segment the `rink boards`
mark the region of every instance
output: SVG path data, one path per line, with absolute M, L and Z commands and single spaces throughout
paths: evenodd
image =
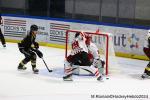
M 54 18 L 34 17 L 29 16 L 3 15 L 3 19 L 4 25 L 2 26 L 2 30 L 4 34 L 7 41 L 14 42 L 19 42 L 26 34 L 29 30 L 30 29 L 30 25 L 34 24 L 38 25 L 39 29 L 39 32 L 37 36 L 37 41 L 42 45 L 59 48 L 64 48 L 65 46 L 65 38 L 66 30 L 83 30 L 92 31 L 94 32 L 98 29 L 103 32 L 113 33 L 113 41 L 115 52 L 117 56 L 121 56 L 125 57 L 141 59 L 147 60 L 147 58 L 144 53 L 143 50 L 143 48 L 145 37 L 147 33 L 148 28 L 144 27 L 123 26 L 119 25 L 108 24 L 104 23 L 92 22 L 73 20 L 67 20 Z

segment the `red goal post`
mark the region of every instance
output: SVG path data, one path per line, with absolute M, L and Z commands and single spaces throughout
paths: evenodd
M 106 55 L 104 56 L 105 66 L 105 74 L 108 75 L 109 71 L 108 73 L 109 68 L 108 70 L 109 64 L 109 47 L 111 42 L 110 41 L 110 35 L 106 33 L 98 32 L 90 32 L 86 31 L 72 30 L 67 30 L 66 32 L 66 36 L 65 51 L 65 57 L 69 56 L 68 55 L 68 54 L 70 47 L 71 41 L 73 40 L 75 33 L 79 32 L 83 32 L 89 34 L 93 35 L 92 36 L 92 41 L 94 39 L 95 41 L 95 39 L 99 40 L 95 42 L 96 43 L 98 47 L 99 47 L 99 48 L 99 52 L 101 48 L 102 50 L 102 47 L 105 47 L 103 48 L 105 50 L 102 52 L 106 52 L 102 54 Z M 99 44 L 101 38 L 105 40 L 101 40 L 102 41 L 106 43 L 103 43 L 101 41 L 101 44 L 100 43 Z M 103 45 L 105 44 L 105 46 L 100 46 L 101 45 Z M 97 44 L 96 42 L 97 42 L 98 42 Z

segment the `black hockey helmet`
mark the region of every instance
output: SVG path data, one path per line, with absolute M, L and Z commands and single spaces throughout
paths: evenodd
M 31 25 L 30 30 L 33 31 L 37 31 L 38 30 L 38 26 L 36 25 Z

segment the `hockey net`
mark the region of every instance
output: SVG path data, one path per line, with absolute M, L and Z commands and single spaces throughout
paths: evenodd
M 66 33 L 66 41 L 65 56 L 66 57 L 70 54 L 71 44 L 74 38 L 76 33 L 79 32 L 83 32 L 89 34 L 91 34 L 92 38 L 92 42 L 95 43 L 99 50 L 100 56 L 105 62 L 105 74 L 107 75 L 113 72 L 114 68 L 116 68 L 118 66 L 117 61 L 115 55 L 115 53 L 113 43 L 113 35 L 111 33 L 99 32 L 84 31 L 74 30 L 67 30 Z

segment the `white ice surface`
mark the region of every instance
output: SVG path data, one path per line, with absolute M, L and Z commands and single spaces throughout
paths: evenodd
M 116 57 L 119 62 L 119 67 L 116 72 L 110 75 L 108 80 L 104 80 L 104 82 L 98 82 L 97 83 L 96 78 L 88 76 L 75 76 L 73 77 L 74 81 L 72 82 L 64 82 L 62 79 L 63 75 L 63 68 L 64 54 L 64 50 L 62 49 L 51 48 L 47 47 L 42 47 L 41 45 L 40 49 L 43 53 L 44 54 L 44 58 L 48 66 L 53 69 L 53 72 L 51 73 L 48 72 L 44 64 L 41 59 L 37 58 L 37 67 L 40 71 L 39 74 L 33 74 L 31 68 L 30 62 L 26 65 L 27 69 L 25 72 L 21 71 L 21 72 L 17 70 L 17 67 L 19 63 L 24 57 L 19 51 L 16 43 L 7 43 L 7 47 L 5 48 L 4 49 L 1 45 L 0 48 L 0 100 L 113 100 L 150 100 L 150 85 L 150 79 L 146 79 L 144 80 L 140 79 L 140 77 L 143 72 L 144 68 L 147 64 L 148 62 L 146 61 L 131 59 Z M 149 98 L 143 98 L 139 99 L 135 98 L 125 98 L 127 99 L 121 98 L 116 99 L 114 98 L 91 98 L 91 95 L 126 95 L 148 95 L 149 97 Z

